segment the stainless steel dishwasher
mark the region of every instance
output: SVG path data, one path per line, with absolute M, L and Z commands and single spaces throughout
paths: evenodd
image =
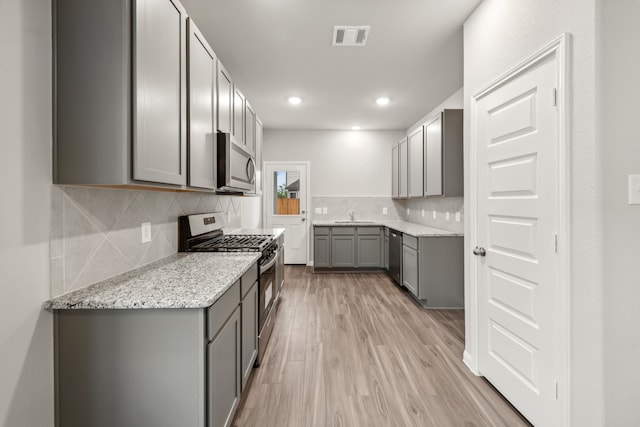
M 402 233 L 392 229 L 389 229 L 389 275 L 398 285 L 402 286 Z

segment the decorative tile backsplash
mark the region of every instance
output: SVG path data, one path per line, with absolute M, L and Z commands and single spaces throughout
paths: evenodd
M 331 196 L 313 196 L 311 212 L 313 219 L 318 220 L 344 220 L 349 219 L 349 212 L 352 211 L 355 219 L 360 219 L 397 220 L 402 219 L 402 206 L 389 197 L 373 197 Z M 315 213 L 317 208 L 321 209 L 326 208 L 326 214 L 319 214 Z M 387 208 L 387 215 L 383 214 L 383 208 Z
M 439 198 L 427 198 L 399 200 L 388 197 L 360 197 L 338 196 L 317 196 L 312 198 L 312 204 L 311 213 L 314 220 L 344 220 L 349 219 L 349 212 L 353 211 L 355 219 L 388 220 L 401 220 L 459 232 L 464 232 L 464 201 L 463 197 Z M 327 214 L 315 214 L 317 207 L 321 211 L 326 208 Z M 383 213 L 383 208 L 387 208 L 387 215 Z M 456 213 L 459 213 L 459 221 L 456 220 Z M 449 220 L 445 217 L 449 211 Z M 436 219 L 432 218 L 434 210 Z M 424 216 L 421 214 L 424 209 Z
M 181 215 L 215 211 L 227 212 L 228 228 L 239 228 L 241 223 L 241 197 L 222 196 L 203 193 L 171 192 L 79 187 L 52 186 L 51 263 L 52 297 L 80 288 L 163 258 L 177 252 L 178 238 L 177 218 Z M 151 222 L 151 242 L 141 243 L 141 226 L 143 222 Z

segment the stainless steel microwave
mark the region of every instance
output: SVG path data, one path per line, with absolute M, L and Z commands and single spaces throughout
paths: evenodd
M 228 133 L 217 133 L 217 187 L 218 191 L 240 192 L 249 192 L 255 190 L 255 161 L 252 155 L 248 152 L 240 145 L 233 141 L 232 135 Z

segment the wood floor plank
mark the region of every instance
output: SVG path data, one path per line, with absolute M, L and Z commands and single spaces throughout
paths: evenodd
M 464 312 L 460 310 L 426 310 L 415 303 L 406 292 L 381 273 L 332 273 L 314 274 L 310 268 L 299 266 L 286 266 L 286 281 L 272 336 L 261 366 L 255 369 L 233 423 L 237 427 L 266 427 L 299 426 L 309 427 L 340 426 L 394 427 L 417 426 L 423 427 L 474 426 L 516 427 L 531 425 L 485 380 L 472 374 L 461 359 L 464 348 Z

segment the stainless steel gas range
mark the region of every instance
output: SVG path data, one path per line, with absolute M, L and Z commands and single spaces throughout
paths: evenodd
M 230 233 L 225 227 L 225 215 L 221 212 L 179 216 L 179 251 L 184 252 L 261 252 L 262 256 L 259 261 L 260 274 L 259 279 L 258 316 L 258 346 L 257 365 L 261 362 L 269 339 L 273 330 L 274 318 L 280 299 L 280 292 L 284 279 L 283 247 L 282 239 L 276 239 L 274 234 L 264 233 L 260 230 L 236 230 Z

